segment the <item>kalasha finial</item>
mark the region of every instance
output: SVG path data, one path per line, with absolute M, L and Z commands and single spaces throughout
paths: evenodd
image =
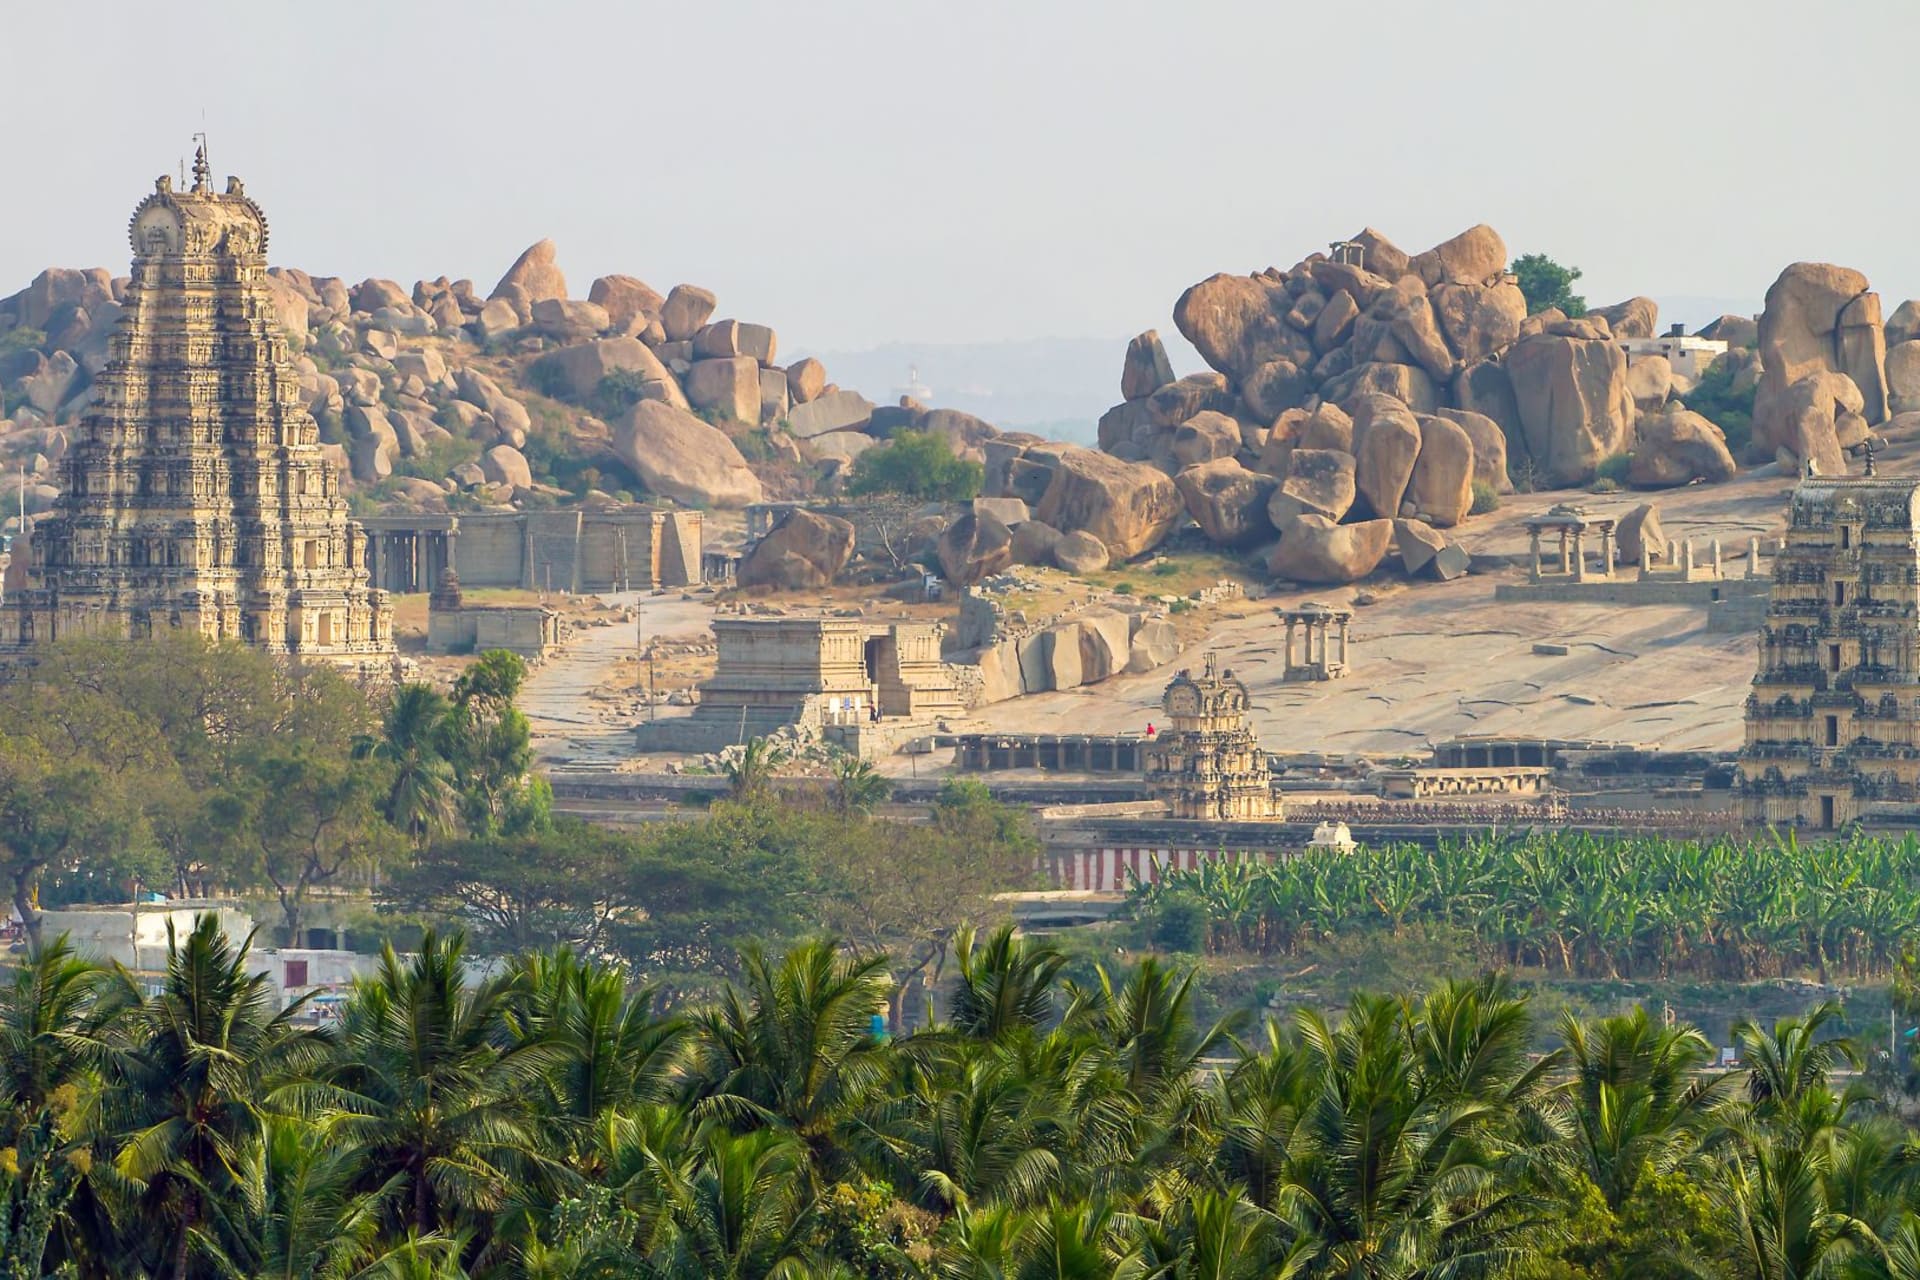
M 1874 477 L 1876 473 L 1875 457 L 1876 451 L 1874 436 L 1869 435 L 1863 445 L 1864 461 L 1864 476 L 1869 477 Z
M 197 147 L 193 168 L 193 193 L 211 193 L 211 167 L 208 159 L 206 137 L 205 133 L 196 133 Z

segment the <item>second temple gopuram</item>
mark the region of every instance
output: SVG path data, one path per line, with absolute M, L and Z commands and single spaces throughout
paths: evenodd
M 192 188 L 182 193 L 164 175 L 131 216 L 132 278 L 94 398 L 62 462 L 62 492 L 52 514 L 32 527 L 26 586 L 0 606 L 0 651 L 20 652 L 71 633 L 100 632 L 140 637 L 169 626 L 377 672 L 393 657 L 392 615 L 386 592 L 369 588 L 362 529 L 349 516 L 338 474 L 322 454 L 316 424 L 302 405 L 287 345 L 264 285 L 268 222 L 236 178 L 215 192 L 203 144 L 196 156 Z
M 1753 690 L 1747 701 L 1745 745 L 1739 757 L 1739 782 L 1749 822 L 1831 829 L 1861 820 L 1907 826 L 1920 800 L 1920 526 L 1920 477 L 1872 476 L 1808 478 L 1793 493 L 1786 547 L 1777 557 Z

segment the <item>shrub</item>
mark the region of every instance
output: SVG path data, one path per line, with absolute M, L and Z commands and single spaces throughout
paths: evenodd
M 1732 389 L 1732 382 L 1743 362 L 1730 353 L 1715 360 L 1690 393 L 1683 398 L 1685 406 L 1712 422 L 1722 430 L 1729 450 L 1738 456 L 1751 442 L 1752 416 L 1757 386 L 1749 386 L 1737 392 Z
M 857 496 L 888 493 L 929 501 L 966 501 L 978 496 L 984 483 L 984 469 L 981 464 L 956 457 L 944 435 L 903 430 L 882 446 L 867 450 L 856 459 L 848 492 Z
M 1124 595 L 1131 595 L 1135 593 L 1135 587 L 1129 580 L 1120 580 L 1114 584 L 1112 589 L 1115 594 Z
M 1471 486 L 1472 496 L 1469 514 L 1476 515 L 1487 514 L 1498 509 L 1501 504 L 1501 498 L 1494 486 L 1483 481 L 1474 481 Z
M 1622 454 L 1605 458 L 1596 468 L 1597 481 L 1610 483 L 1615 489 L 1625 482 L 1631 463 L 1631 454 Z
M 0 332 L 0 356 L 10 355 L 21 351 L 43 347 L 48 337 L 42 330 L 21 325 Z
M 597 417 L 609 421 L 625 412 L 644 398 L 643 387 L 646 380 L 637 370 L 616 370 L 603 376 L 587 399 L 587 408 Z

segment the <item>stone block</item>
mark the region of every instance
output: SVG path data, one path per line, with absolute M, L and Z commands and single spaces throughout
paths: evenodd
M 791 408 L 788 415 L 788 431 L 800 439 L 810 439 L 830 432 L 859 430 L 867 425 L 874 411 L 872 403 L 855 391 L 838 390 L 821 395 L 804 404 Z
M 687 376 L 684 389 L 687 400 L 696 409 L 707 411 L 721 418 L 756 426 L 760 420 L 760 381 L 758 364 L 748 357 L 737 356 L 729 358 L 700 359 L 694 362 Z
M 1067 690 L 1078 687 L 1085 682 L 1081 650 L 1082 628 L 1078 622 L 1068 622 L 1049 628 L 1044 634 L 1044 662 L 1049 688 L 1056 690 Z

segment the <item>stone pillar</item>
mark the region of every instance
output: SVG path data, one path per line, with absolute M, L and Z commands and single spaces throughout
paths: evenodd
M 1646 580 L 1652 573 L 1652 552 L 1643 539 L 1640 549 L 1639 566 L 1639 575 L 1642 580 Z
M 1573 575 L 1576 581 L 1585 581 L 1588 577 L 1584 546 L 1584 528 L 1576 528 L 1572 535 L 1573 561 Z
M 1339 641 L 1340 645 L 1340 662 L 1343 667 L 1349 662 L 1350 627 L 1350 621 L 1343 618 L 1340 623 Z
M 1681 551 L 1681 576 L 1683 581 L 1691 581 L 1695 567 L 1693 542 L 1689 538 L 1683 545 Z
M 1612 523 L 1601 525 L 1600 532 L 1601 542 L 1602 578 L 1613 579 L 1615 566 L 1615 553 Z
M 1572 573 L 1573 568 L 1570 557 L 1569 531 L 1563 526 L 1559 531 L 1560 571 L 1563 575 Z
M 1529 532 L 1531 562 L 1530 581 L 1538 582 L 1541 577 L 1541 548 L 1540 529 L 1530 527 Z
M 1745 576 L 1749 579 L 1758 578 L 1759 541 L 1758 537 L 1750 537 L 1748 541 L 1746 571 Z
M 1289 616 L 1285 621 L 1285 649 L 1284 672 L 1290 672 L 1294 665 L 1294 649 L 1295 621 Z
M 1714 579 L 1719 580 L 1723 577 L 1722 568 L 1722 551 L 1720 542 L 1717 537 L 1709 541 L 1709 566 Z

